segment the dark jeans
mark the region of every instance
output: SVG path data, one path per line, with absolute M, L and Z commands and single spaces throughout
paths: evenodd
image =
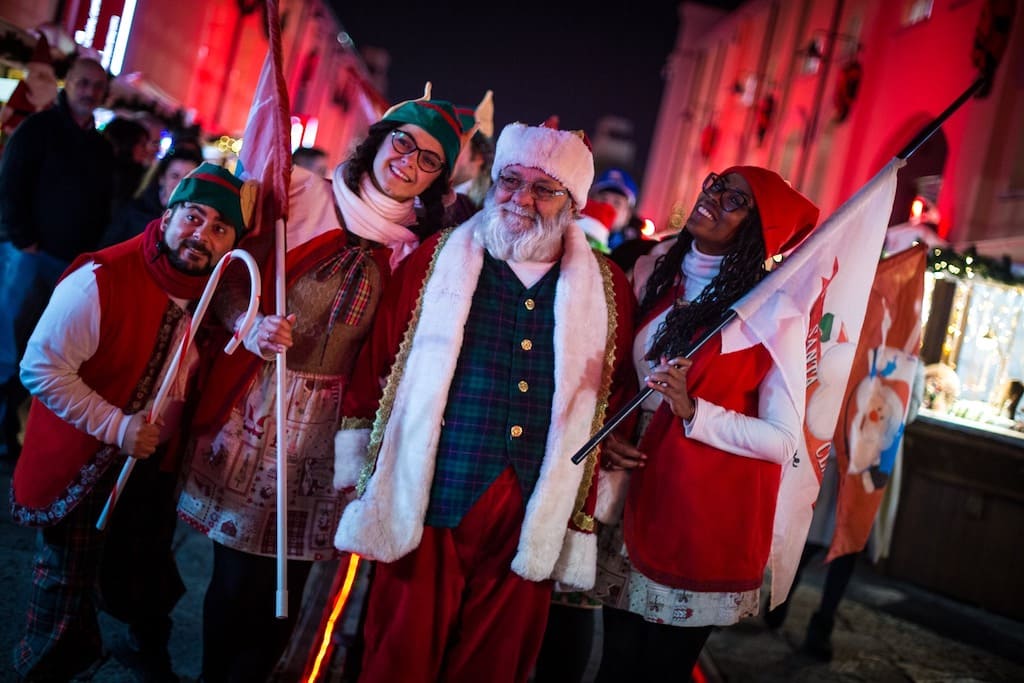
M 0 242 L 0 344 L 0 423 L 3 429 L 3 440 L 0 447 L 7 458 L 16 459 L 21 450 L 17 437 L 21 427 L 18 410 L 28 395 L 18 377 L 18 366 L 26 348 L 27 342 L 47 304 L 57 281 L 69 264 L 46 253 L 25 253 L 8 242 Z

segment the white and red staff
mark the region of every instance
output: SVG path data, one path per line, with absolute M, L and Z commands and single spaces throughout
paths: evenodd
M 226 266 L 234 260 L 241 260 L 247 267 L 250 278 L 250 300 L 244 319 L 225 347 L 224 352 L 230 354 L 234 352 L 252 327 L 259 310 L 261 286 L 260 272 L 254 259 L 246 250 L 235 249 L 228 252 L 218 263 L 211 274 L 191 320 L 164 376 L 163 381 L 146 418 L 147 423 L 153 423 L 161 414 L 169 391 L 174 382 L 182 362 L 191 347 L 197 329 L 205 314 L 214 291 Z M 136 457 L 129 457 L 124 464 L 118 478 L 96 523 L 96 528 L 101 531 L 105 529 L 110 515 L 120 496 L 137 461 Z

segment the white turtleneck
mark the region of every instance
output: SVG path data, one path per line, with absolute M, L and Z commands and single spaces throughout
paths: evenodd
M 690 249 L 684 257 L 681 270 L 684 283 L 684 299 L 691 302 L 696 299 L 704 289 L 718 273 L 724 256 L 720 255 L 708 255 L 699 251 L 696 244 L 692 244 Z

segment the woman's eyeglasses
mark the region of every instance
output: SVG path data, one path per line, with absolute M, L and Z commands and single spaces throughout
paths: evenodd
M 391 142 L 394 150 L 403 155 L 408 155 L 418 152 L 416 160 L 418 167 L 423 171 L 429 173 L 437 173 L 444 167 L 444 160 L 434 152 L 419 148 L 413 137 L 404 131 L 397 129 L 391 132 Z
M 542 201 L 549 200 L 566 195 L 568 190 L 562 189 L 556 189 L 535 183 L 527 182 L 520 178 L 516 177 L 499 174 L 497 184 L 500 189 L 511 194 L 521 189 L 525 189 L 535 200 Z
M 751 196 L 741 191 L 729 188 L 725 184 L 724 179 L 719 175 L 715 173 L 709 173 L 702 185 L 702 191 L 709 196 L 715 195 L 719 195 L 719 203 L 724 211 L 731 212 L 746 207 L 750 207 L 754 204 Z

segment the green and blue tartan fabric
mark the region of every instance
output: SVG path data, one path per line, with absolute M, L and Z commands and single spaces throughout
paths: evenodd
M 439 444 L 429 506 L 424 523 L 429 526 L 451 528 L 459 524 L 466 513 L 504 469 L 512 465 L 521 487 L 524 501 L 529 498 L 538 478 L 549 429 L 554 385 L 554 303 L 559 270 L 558 264 L 527 290 L 505 262 L 495 260 L 485 253 L 483 266 L 466 324 L 463 344 L 449 392 Z

